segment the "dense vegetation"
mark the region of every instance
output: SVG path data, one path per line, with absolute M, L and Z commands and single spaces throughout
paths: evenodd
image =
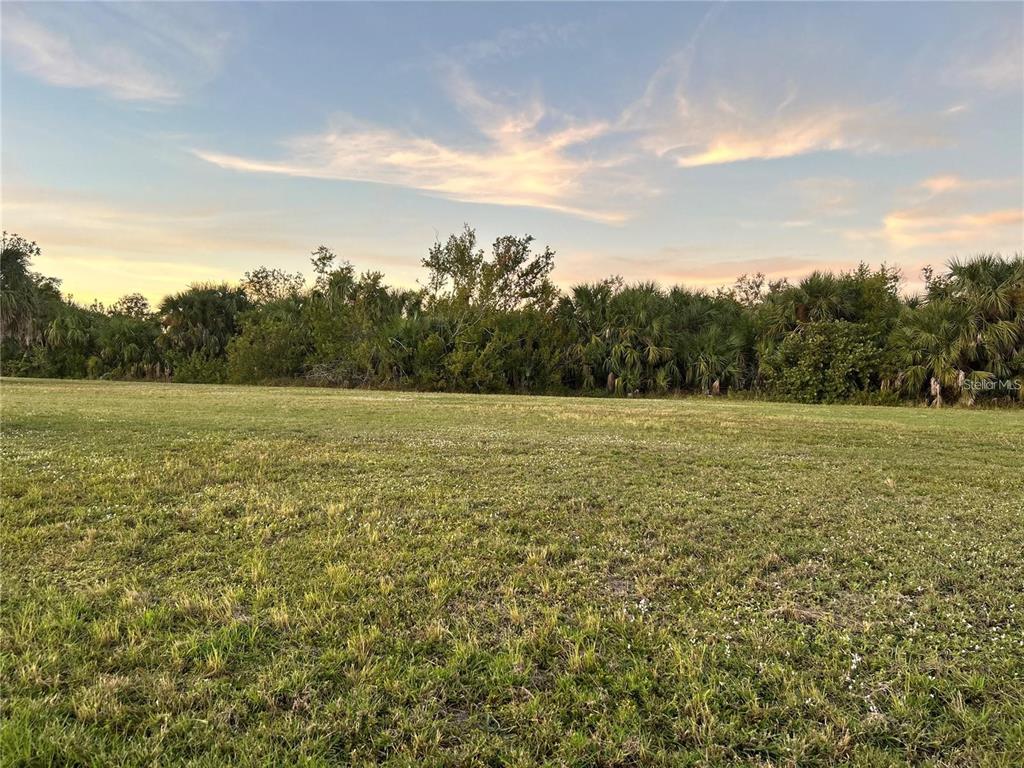
M 802 766 L 1015 766 L 1024 752 L 1024 523 L 1023 414 L 985 409 L 882 409 L 738 401 L 514 397 L 281 388 L 4 379 L 0 543 L 4 556 L 0 646 L 0 763 L 11 766 Z
M 555 255 L 548 247 L 538 253 L 531 237 L 500 236 L 487 254 L 470 227 L 431 247 L 423 262 L 428 278 L 418 291 L 389 288 L 378 271 L 360 274 L 322 245 L 311 257 L 316 280 L 309 287 L 301 275 L 260 266 L 236 285 L 197 285 L 163 300 L 155 311 L 136 293 L 110 306 L 80 306 L 62 296 L 58 280 L 33 273 L 29 266 L 39 247 L 18 236 L 4 236 L 2 278 L 3 374 L 16 376 L 174 380 L 211 383 L 305 382 L 348 387 L 408 388 L 433 391 L 554 393 L 608 391 L 620 394 L 751 391 L 771 397 L 807 402 L 894 402 L 904 399 L 941 403 L 1020 402 L 1024 380 L 1024 256 L 983 255 L 950 263 L 942 274 L 927 270 L 924 295 L 902 297 L 898 271 L 882 266 L 837 274 L 817 272 L 794 284 L 743 275 L 731 289 L 710 293 L 648 283 L 628 284 L 616 277 L 559 292 L 549 280 Z

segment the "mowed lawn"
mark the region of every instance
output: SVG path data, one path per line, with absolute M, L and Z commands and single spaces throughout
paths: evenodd
M 809 406 L 701 399 L 663 400 L 540 398 L 121 383 L 2 381 L 2 760 L 5 765 L 748 765 L 1020 765 L 1024 744 L 1024 412 Z

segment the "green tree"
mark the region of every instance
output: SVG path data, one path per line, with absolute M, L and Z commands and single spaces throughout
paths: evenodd
M 137 319 L 150 318 L 153 314 L 149 301 L 141 294 L 136 292 L 123 296 L 114 303 L 109 309 L 108 314 L 112 316 L 122 316 Z
M 99 357 L 110 374 L 119 378 L 153 378 L 161 375 L 163 366 L 159 353 L 157 342 L 160 335 L 160 326 L 156 318 L 142 312 L 139 304 L 134 311 L 116 312 L 98 324 L 96 339 Z
M 678 381 L 679 371 L 674 352 L 669 305 L 663 292 L 654 283 L 641 283 L 621 289 L 613 295 L 609 304 L 608 319 L 604 335 L 609 346 L 607 368 L 614 376 L 614 386 L 617 393 L 646 392 L 665 392 Z
M 34 360 L 38 368 L 33 372 L 37 375 L 59 377 L 83 377 L 99 374 L 101 366 L 94 363 L 91 369 L 89 363 L 95 352 L 95 325 L 102 316 L 72 304 L 62 303 L 53 318 L 46 326 L 43 342 L 35 348 Z
M 952 261 L 945 276 L 926 272 L 927 292 L 922 306 L 905 310 L 891 340 L 899 371 L 898 380 L 903 389 L 910 394 L 925 394 L 937 406 L 956 399 L 972 404 L 978 391 L 985 392 L 985 382 L 1000 382 L 992 391 L 998 391 L 1015 382 L 1019 396 L 1024 377 L 1021 361 L 1024 355 L 1024 259 L 1019 254 L 1009 259 L 996 255 L 982 255 L 966 261 Z
M 225 359 L 228 343 L 238 330 L 240 316 L 250 305 L 243 290 L 220 283 L 220 285 L 194 285 L 187 290 L 169 296 L 161 303 L 159 311 L 163 331 L 159 338 L 161 349 L 177 380 L 212 382 L 222 381 L 226 377 Z
M 229 341 L 227 353 L 227 377 L 233 383 L 257 383 L 303 376 L 307 357 L 312 349 L 312 335 L 303 315 L 303 304 L 300 299 L 293 297 L 279 299 L 252 309 L 243 314 L 240 321 L 241 332 Z
M 5 230 L 2 237 L 2 250 L 0 254 L 0 339 L 14 341 L 25 347 L 37 339 L 40 332 L 37 321 L 39 302 L 36 282 L 30 269 L 32 259 L 40 256 L 40 247 L 34 242 L 30 242 L 16 234 L 8 234 Z
M 866 325 L 839 320 L 810 322 L 788 335 L 763 362 L 764 381 L 769 391 L 784 398 L 804 402 L 838 402 L 850 399 L 856 395 L 879 389 L 883 356 L 881 341 Z
M 557 313 L 564 326 L 568 327 L 572 341 L 568 355 L 569 381 L 576 387 L 587 389 L 603 386 L 614 392 L 615 374 L 610 371 L 610 311 L 612 299 L 622 286 L 621 278 L 611 278 L 600 282 L 577 285 L 572 288 L 571 296 L 560 303 Z
M 554 262 L 555 254 L 549 247 L 538 253 L 532 251 L 533 236 L 518 237 L 510 235 L 499 237 L 494 242 L 490 259 L 486 258 L 482 248 L 477 248 L 476 231 L 467 225 L 461 233 L 451 235 L 444 244 L 439 241 L 432 246 L 422 263 L 429 273 L 427 284 L 430 301 L 435 305 L 443 303 L 502 312 L 528 306 L 549 310 L 554 304 L 555 292 L 549 278 Z
M 281 300 L 297 298 L 303 293 L 305 281 L 301 273 L 289 273 L 280 269 L 261 266 L 246 273 L 240 285 L 250 304 L 257 306 L 264 305 Z

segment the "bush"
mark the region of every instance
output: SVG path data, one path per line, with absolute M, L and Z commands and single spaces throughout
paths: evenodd
M 415 383 L 419 389 L 438 390 L 444 388 L 444 378 L 442 373 L 446 351 L 446 344 L 438 332 L 433 332 L 415 347 L 414 358 Z
M 258 311 L 247 313 L 242 320 L 242 332 L 229 342 L 227 350 L 227 379 L 234 383 L 256 383 L 296 377 L 302 374 L 306 357 L 311 345 L 308 329 L 302 322 L 296 307 L 290 302 L 283 302 L 279 305 L 265 307 Z
M 880 370 L 882 365 L 883 349 L 877 336 L 864 325 L 842 321 L 825 321 L 805 324 L 788 334 L 780 345 L 762 360 L 761 371 L 766 388 L 773 395 L 800 402 L 837 402 L 849 399 L 860 393 L 879 390 Z
M 173 369 L 173 381 L 187 383 L 224 383 L 227 378 L 227 365 L 225 359 L 212 356 L 204 352 L 196 352 L 176 363 Z

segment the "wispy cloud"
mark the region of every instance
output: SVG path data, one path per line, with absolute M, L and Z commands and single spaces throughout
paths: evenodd
M 93 51 L 84 51 L 67 36 L 49 29 L 19 12 L 4 13 L 3 38 L 7 53 L 19 69 L 50 84 L 65 87 L 100 89 L 119 99 L 160 102 L 170 102 L 178 99 L 180 94 L 175 84 L 159 73 L 151 71 L 130 52 L 112 47 Z
M 784 73 L 767 83 L 735 75 L 732 59 L 705 55 L 718 37 L 727 8 L 715 4 L 704 13 L 682 46 L 662 60 L 633 102 L 608 110 L 603 117 L 580 119 L 558 112 L 538 97 L 525 99 L 517 94 L 484 92 L 466 74 L 466 68 L 485 59 L 507 59 L 537 47 L 569 44 L 578 33 L 577 27 L 534 24 L 503 29 L 496 35 L 447 50 L 439 67 L 451 103 L 470 123 L 475 135 L 460 142 L 398 127 L 368 122 L 342 114 L 325 130 L 284 140 L 281 152 L 254 155 L 206 146 L 193 150 L 197 156 L 220 167 L 236 171 L 391 184 L 463 202 L 529 206 L 608 223 L 620 223 L 634 216 L 643 198 L 659 195 L 661 172 L 672 167 L 687 169 L 749 161 L 775 160 L 825 152 L 894 153 L 932 148 L 949 143 L 944 124 L 950 115 L 909 112 L 895 99 L 866 102 L 854 92 L 845 95 L 802 80 L 803 70 Z
M 470 119 L 481 140 L 474 146 L 459 146 L 342 116 L 325 132 L 288 140 L 284 158 L 267 160 L 202 149 L 193 150 L 196 156 L 220 167 L 237 171 L 390 184 L 409 188 L 464 202 L 537 207 L 606 223 L 620 223 L 628 218 L 628 211 L 603 202 L 615 188 L 615 175 L 622 158 L 610 157 L 597 158 L 582 150 L 588 143 L 608 133 L 610 125 L 601 121 L 578 122 L 549 110 L 537 100 L 512 109 L 483 95 L 473 82 L 456 70 L 449 76 L 448 91 L 456 107 Z
M 824 151 L 872 152 L 931 146 L 940 140 L 926 120 L 915 122 L 890 105 L 837 106 L 806 101 L 794 81 L 785 81 L 767 109 L 759 95 L 720 93 L 710 99 L 691 92 L 689 78 L 701 42 L 721 12 L 716 6 L 706 13 L 685 45 L 661 63 L 636 101 L 602 118 L 577 119 L 549 107 L 542 99 L 484 92 L 464 71 L 467 59 L 512 55 L 528 44 L 547 44 L 568 34 L 534 26 L 507 30 L 496 38 L 460 48 L 461 63 L 446 55 L 439 68 L 450 102 L 471 124 L 474 136 L 459 143 L 341 114 L 326 130 L 285 140 L 279 153 L 260 156 L 207 147 L 192 150 L 202 160 L 233 171 L 391 184 L 463 202 L 535 207 L 607 223 L 622 223 L 633 216 L 641 200 L 660 194 L 650 162 L 689 168 L 753 160 L 783 158 Z
M 795 191 L 802 203 L 801 213 L 806 218 L 820 219 L 847 216 L 857 212 L 859 208 L 859 198 L 862 192 L 856 180 L 844 177 L 810 177 L 797 180 L 788 185 Z
M 1001 236 L 1013 240 L 1014 232 L 1019 239 L 1024 223 L 1024 210 L 1011 208 L 972 213 L 955 213 L 931 210 L 926 207 L 892 212 L 884 218 L 883 234 L 895 247 L 907 249 L 926 245 L 963 243 L 977 248 L 979 243 L 985 243 Z
M 774 195 L 780 206 L 785 206 L 785 212 L 776 221 L 776 225 L 786 230 L 813 230 L 819 232 L 833 232 L 862 214 L 868 199 L 864 181 L 842 176 L 815 176 L 785 181 L 777 186 Z
M 39 4 L 4 4 L 2 31 L 5 58 L 18 69 L 49 84 L 61 87 L 98 90 L 118 100 L 153 103 L 179 102 L 189 84 L 209 77 L 218 67 L 227 37 L 208 24 L 201 9 L 148 5 L 119 4 L 118 5 Z
M 671 158 L 679 167 L 690 168 L 754 160 L 770 160 L 794 157 L 818 152 L 845 151 L 860 153 L 893 152 L 939 146 L 945 141 L 939 126 L 921 117 L 913 117 L 888 104 L 832 104 L 801 101 L 797 90 L 790 88 L 780 95 L 777 104 L 766 104 L 763 96 L 746 94 L 720 95 L 712 100 L 684 96 L 685 86 L 679 84 L 680 93 L 673 99 L 656 101 L 643 122 L 642 145 L 659 156 Z
M 964 181 L 958 175 L 949 174 L 934 176 L 926 179 L 919 183 L 920 188 L 934 195 L 956 190 L 962 188 Z
M 1021 180 L 1012 178 L 998 179 L 968 179 L 956 174 L 940 174 L 922 180 L 918 185 L 919 189 L 923 190 L 934 196 L 976 191 L 987 189 L 993 189 L 1010 187 L 1021 184 Z
M 897 152 L 932 147 L 946 143 L 942 125 L 929 115 L 913 115 L 902 108 L 896 99 L 867 102 L 855 94 L 824 93 L 821 88 L 803 87 L 801 80 L 808 80 L 805 70 L 774 70 L 771 78 L 753 81 L 743 72 L 732 72 L 736 59 L 703 55 L 715 49 L 712 42 L 718 39 L 720 17 L 729 6 L 715 5 L 705 14 L 685 44 L 663 62 L 651 76 L 641 97 L 623 111 L 620 128 L 635 132 L 642 147 L 656 156 L 672 160 L 678 167 L 691 168 L 757 160 L 774 160 L 821 152 L 845 151 L 858 153 Z
M 878 152 L 887 148 L 886 131 L 880 129 L 881 115 L 872 115 L 870 110 L 850 111 L 840 108 L 825 108 L 820 111 L 812 110 L 793 117 L 768 117 L 752 113 L 716 114 L 704 123 L 694 121 L 697 131 L 683 126 L 679 134 L 663 136 L 665 144 L 660 153 L 672 155 L 679 166 L 686 168 L 751 160 L 767 160 L 792 157 L 817 152 L 844 150 L 862 152 Z
M 941 174 L 924 179 L 902 195 L 902 203 L 884 215 L 878 228 L 847 229 L 843 233 L 848 240 L 887 245 L 901 251 L 933 246 L 967 246 L 977 250 L 999 250 L 1007 247 L 1016 249 L 1024 237 L 1024 209 L 998 200 L 994 203 L 978 197 L 977 192 L 1020 185 L 1020 179 L 969 179 L 953 174 Z
M 991 91 L 1020 90 L 1024 85 L 1024 36 L 1018 17 L 1018 24 L 1005 26 L 993 34 L 976 39 L 972 50 L 959 54 L 941 77 L 947 84 L 970 88 L 980 88 Z
M 300 239 L 292 239 L 283 233 L 275 236 L 260 224 L 269 220 L 285 218 L 280 211 L 235 211 L 226 202 L 221 205 L 170 205 L 113 203 L 88 195 L 70 193 L 59 189 L 15 185 L 4 188 L 4 227 L 32 233 L 36 239 L 49 245 L 81 247 L 138 256 L 163 256 L 173 253 L 275 253 L 305 250 L 306 243 Z
M 530 23 L 525 25 L 504 28 L 492 37 L 475 40 L 460 46 L 453 50 L 453 58 L 466 62 L 470 62 L 488 59 L 498 59 L 505 60 L 517 57 L 536 49 L 551 46 L 563 46 L 571 44 L 576 39 L 581 26 L 575 23 L 559 24 Z

